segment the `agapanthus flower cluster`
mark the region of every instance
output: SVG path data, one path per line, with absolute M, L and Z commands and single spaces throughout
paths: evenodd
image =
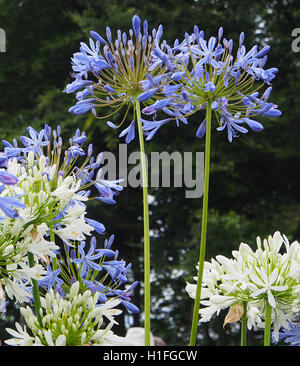
M 38 134 L 32 127 L 27 128 L 30 136 L 21 136 L 20 140 L 24 146 L 19 147 L 16 140 L 12 144 L 6 141 L 2 141 L 5 147 L 2 154 L 1 175 L 11 178 L 6 180 L 2 179 L 1 198 L 18 200 L 17 211 L 15 207 L 3 211 L 6 215 L 0 223 L 0 269 L 1 281 L 8 296 L 13 297 L 19 302 L 29 301 L 32 296 L 31 289 L 31 279 L 39 280 L 47 273 L 41 264 L 49 262 L 50 258 L 55 258 L 59 241 L 65 245 L 73 245 L 92 235 L 94 231 L 104 235 L 105 229 L 101 223 L 86 217 L 86 203 L 90 198 L 92 186 L 99 195 L 92 198 L 109 203 L 114 203 L 114 197 L 122 188 L 117 181 L 112 182 L 103 180 L 99 174 L 100 162 L 92 156 L 92 145 L 88 146 L 88 151 L 84 152 L 83 145 L 86 141 L 86 135 L 77 130 L 75 135 L 70 141 L 70 147 L 64 151 L 62 139 L 60 135 L 60 127 L 52 132 L 50 127 L 46 125 Z M 35 265 L 29 265 L 28 252 L 35 257 Z M 79 162 L 79 157 L 83 157 L 83 162 Z
M 266 304 L 270 304 L 272 311 L 271 317 L 274 331 L 274 337 L 278 340 L 279 328 L 288 326 L 288 324 L 300 309 L 299 293 L 300 289 L 300 244 L 296 241 L 290 244 L 286 236 L 278 232 L 262 241 L 258 236 L 257 241 L 257 248 L 254 252 L 248 244 L 241 243 L 238 251 L 233 251 L 230 259 L 220 255 L 205 264 L 203 276 L 203 287 L 201 297 L 200 322 L 208 322 L 214 314 L 219 314 L 221 310 L 237 305 L 247 304 L 247 321 L 248 329 L 264 328 L 264 321 Z M 188 283 L 186 289 L 190 296 L 195 297 L 196 285 Z
M 21 308 L 21 313 L 25 319 L 26 325 L 23 329 L 19 323 L 16 323 L 16 330 L 12 329 L 6 329 L 14 337 L 5 341 L 8 345 L 27 346 L 81 346 L 130 345 L 127 340 L 114 334 L 111 330 L 112 326 L 118 322 L 113 318 L 123 312 L 115 307 L 121 302 L 117 299 L 109 300 L 100 306 L 97 305 L 98 301 L 98 293 L 94 294 L 88 289 L 82 295 L 79 291 L 79 281 L 72 284 L 68 297 L 62 297 L 51 289 L 42 300 L 42 308 L 40 312 L 42 317 L 42 326 L 40 326 L 36 316 L 30 307 Z
M 244 42 L 244 33 L 240 33 L 239 44 L 235 55 L 233 51 L 233 41 L 223 38 L 223 28 L 220 28 L 217 37 L 204 38 L 204 33 L 195 25 L 194 32 L 190 35 L 186 33 L 183 42 L 176 40 L 173 46 L 167 45 L 162 49 L 157 45 L 153 51 L 153 59 L 154 65 L 162 65 L 165 69 L 165 76 L 154 79 L 150 77 L 147 90 L 151 90 L 155 85 L 157 92 L 151 99 L 149 94 L 148 106 L 143 109 L 144 114 L 153 117 L 153 121 L 144 119 L 143 129 L 149 140 L 153 137 L 160 127 L 175 119 L 178 126 L 180 122 L 187 124 L 187 117 L 201 110 L 211 108 L 218 123 L 217 131 L 226 130 L 230 142 L 241 133 L 247 133 L 249 127 L 255 131 L 262 131 L 263 125 L 255 119 L 261 116 L 276 117 L 281 114 L 276 105 L 268 100 L 272 89 L 271 83 L 278 71 L 277 68 L 265 68 L 269 46 L 265 46 L 260 51 L 256 45 L 247 52 Z M 204 119 L 197 130 L 196 135 L 200 137 L 204 136 L 206 129 L 206 119 Z M 156 120 L 157 114 L 162 111 L 167 117 L 161 120 Z M 259 90 L 266 85 L 266 89 L 261 95 Z
M 79 286 L 79 293 L 83 293 L 88 290 L 93 294 L 97 294 L 99 304 L 104 304 L 110 299 L 118 299 L 118 303 L 132 313 L 138 313 L 139 309 L 135 305 L 130 302 L 131 291 L 137 286 L 137 281 L 126 288 L 128 281 L 128 274 L 131 269 L 131 264 L 126 264 L 126 261 L 118 258 L 119 254 L 118 250 L 113 251 L 111 247 L 114 241 L 114 234 L 109 239 L 105 239 L 103 248 L 100 249 L 95 236 L 91 237 L 89 244 L 85 241 L 80 242 L 75 247 L 65 246 L 61 253 L 55 257 L 59 259 L 53 264 L 51 260 L 47 265 L 47 274 L 38 284 L 47 291 L 54 288 L 62 297 L 68 294 L 73 284 L 77 282 Z
M 113 40 L 111 29 L 107 26 L 105 39 L 95 31 L 90 31 L 91 37 L 88 45 L 82 41 L 80 45 L 80 51 L 74 54 L 72 60 L 72 76 L 75 80 L 66 86 L 64 92 L 69 93 L 76 92 L 77 103 L 68 110 L 73 114 L 82 114 L 91 110 L 97 118 L 109 118 L 119 111 L 123 111 L 123 118 L 117 125 L 108 120 L 107 125 L 113 128 L 121 127 L 130 115 L 130 111 L 133 107 L 135 115 L 135 101 L 143 102 L 159 90 L 155 86 L 148 88 L 145 95 L 145 84 L 149 84 L 146 77 L 159 79 L 163 72 L 163 68 L 154 66 L 152 52 L 160 42 L 163 30 L 161 25 L 156 29 L 148 31 L 148 23 L 146 19 L 141 25 L 141 20 L 136 14 L 132 20 L 132 28 L 128 33 L 117 30 L 117 38 Z M 119 134 L 120 138 L 124 136 L 127 144 L 135 138 L 136 117 L 132 116 L 132 122 Z M 103 108 L 106 113 L 98 115 L 97 110 Z M 163 41 L 160 46 L 163 50 L 166 45 Z
M 116 323 L 111 315 L 118 315 L 123 311 L 113 308 L 120 304 L 133 313 L 139 309 L 130 302 L 130 294 L 137 282 L 126 288 L 131 265 L 118 258 L 118 252 L 111 249 L 114 239 L 113 235 L 104 241 L 104 249 L 98 247 L 95 234 L 105 235 L 105 228 L 103 224 L 87 217 L 87 200 L 96 199 L 112 205 L 116 202 L 114 198 L 122 189 L 119 180 L 108 181 L 101 178 L 101 156 L 93 157 L 93 146 L 89 145 L 86 152 L 84 145 L 87 139 L 85 133 L 77 130 L 74 137 L 69 140 L 70 147 L 63 149 L 60 125 L 55 131 L 47 125 L 38 133 L 31 127 L 27 128 L 30 136 L 21 136 L 20 140 L 23 146 L 19 147 L 16 140 L 11 143 L 3 141 L 5 148 L 2 157 L 1 181 L 3 185 L 1 193 L 3 197 L 12 197 L 18 201 L 18 209 L 2 210 L 6 214 L 0 223 L 1 236 L 0 245 L 0 263 L 1 313 L 5 298 L 3 287 L 8 296 L 20 303 L 31 303 L 36 301 L 32 280 L 36 281 L 43 310 L 34 315 L 30 306 L 21 309 L 30 330 L 30 335 L 16 323 L 17 331 L 9 330 L 18 339 L 10 340 L 7 344 L 28 345 L 79 345 L 83 343 L 104 344 L 109 340 L 114 343 L 117 338 L 110 330 L 111 326 Z M 110 323 L 102 329 L 104 315 L 109 318 Z M 89 250 L 84 249 L 89 239 Z M 40 319 L 44 320 L 41 328 Z

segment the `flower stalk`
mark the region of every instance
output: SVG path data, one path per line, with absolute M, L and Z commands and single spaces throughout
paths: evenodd
M 145 334 L 145 346 L 150 346 L 150 249 L 149 226 L 149 217 L 148 198 L 148 194 L 147 169 L 145 157 L 144 141 L 141 118 L 140 104 L 136 99 L 135 106 L 138 129 L 139 139 L 141 158 L 142 178 L 143 192 L 143 205 L 144 227 L 144 314 L 145 318 L 144 322 Z
M 272 308 L 268 302 L 266 302 L 265 309 L 265 319 L 264 338 L 264 346 L 270 346 L 271 330 L 271 322 Z
M 241 323 L 241 346 L 246 346 L 247 340 L 247 302 L 245 301 L 243 301 L 243 313 Z
M 42 326 L 42 321 L 40 313 L 41 305 L 39 288 L 37 280 L 36 280 L 32 278 L 31 280 L 32 282 L 33 292 L 34 304 L 36 312 L 36 316 L 38 320 L 40 326 Z M 28 256 L 29 266 L 31 268 L 35 266 L 35 262 L 33 254 L 34 253 L 28 252 Z
M 202 281 L 204 265 L 206 244 L 207 230 L 208 204 L 209 183 L 210 165 L 210 156 L 211 134 L 211 123 L 212 103 L 210 98 L 207 103 L 206 118 L 206 131 L 205 154 L 205 164 L 204 181 L 203 204 L 202 215 L 201 238 L 199 258 L 199 266 L 198 273 L 196 294 L 194 303 L 194 307 L 192 325 L 190 339 L 190 346 L 194 346 L 196 343 L 198 321 L 199 317 L 199 313 L 201 294 Z

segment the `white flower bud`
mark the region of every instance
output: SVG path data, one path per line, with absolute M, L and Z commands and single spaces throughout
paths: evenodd
M 27 160 L 30 167 L 32 167 L 34 164 L 34 154 L 31 150 L 28 154 Z
M 70 295 L 69 295 L 71 300 L 77 296 L 78 295 L 79 287 L 79 283 L 78 281 L 73 284 L 72 285 L 70 289 Z
M 41 171 L 41 172 L 45 172 L 44 171 L 46 164 L 46 159 L 44 155 L 42 155 L 41 157 L 40 155 L 39 162 L 39 167 Z
M 66 346 L 66 339 L 65 335 L 59 335 L 59 336 L 56 340 L 55 345 L 58 346 Z

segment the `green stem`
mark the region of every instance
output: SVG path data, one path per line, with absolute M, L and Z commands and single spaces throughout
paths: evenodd
M 199 258 L 199 264 L 197 284 L 194 306 L 192 325 L 190 340 L 190 346 L 195 346 L 196 342 L 200 303 L 202 282 L 205 256 L 206 241 L 207 227 L 208 205 L 209 179 L 210 156 L 211 134 L 211 110 L 212 112 L 211 104 L 212 104 L 210 99 L 207 104 L 206 117 L 206 130 L 205 153 L 205 162 L 204 183 L 203 202 L 202 217 L 201 236 L 201 240 Z
M 53 229 L 53 227 L 51 227 L 50 234 L 50 241 L 55 243 L 55 235 Z M 57 268 L 57 258 L 55 257 L 56 258 L 52 258 L 52 269 L 54 272 Z M 54 283 L 54 291 L 56 291 L 56 283 Z
M 142 175 L 143 195 L 143 205 L 144 227 L 144 312 L 145 346 L 150 346 L 150 249 L 149 226 L 149 219 L 148 196 L 147 169 L 145 157 L 144 140 L 142 128 L 141 116 L 140 105 L 138 101 L 136 101 L 135 104 L 139 137 L 140 150 L 141 156 Z
M 245 301 L 244 300 L 243 305 L 244 311 L 242 316 L 241 329 L 241 346 L 246 346 L 247 340 L 247 302 Z
M 37 280 L 33 279 L 32 280 L 33 291 L 34 303 L 35 309 L 37 318 L 40 326 L 42 326 L 42 321 L 40 313 L 41 305 L 39 288 Z M 29 252 L 28 251 L 28 256 L 29 266 L 30 268 L 34 267 L 35 263 L 33 254 Z
M 265 319 L 264 338 L 264 346 L 270 346 L 271 330 L 271 322 L 272 308 L 266 300 L 265 313 Z

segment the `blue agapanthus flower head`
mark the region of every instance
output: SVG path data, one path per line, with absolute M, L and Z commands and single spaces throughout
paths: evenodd
M 164 51 L 158 44 L 152 52 L 154 65 L 165 65 L 165 75 L 155 80 L 148 76 L 148 82 L 144 82 L 145 88 L 145 97 L 155 86 L 157 90 L 155 103 L 150 102 L 142 111 L 145 116 L 153 116 L 152 122 L 145 120 L 143 129 L 149 141 L 153 137 L 160 127 L 168 122 L 175 120 L 179 126 L 180 121 L 187 125 L 187 118 L 198 111 L 205 110 L 209 104 L 218 123 L 218 131 L 227 131 L 228 140 L 232 142 L 233 138 L 237 137 L 242 133 L 247 133 L 249 128 L 257 132 L 263 130 L 263 125 L 255 119 L 260 116 L 275 117 L 281 115 L 277 105 L 269 101 L 269 97 L 272 90 L 271 84 L 279 69 L 265 67 L 270 46 L 266 46 L 259 50 L 258 46 L 253 46 L 248 52 L 244 44 L 244 32 L 240 34 L 239 44 L 235 54 L 233 48 L 233 41 L 223 38 L 223 28 L 219 29 L 217 37 L 204 38 L 204 33 L 196 25 L 192 34 L 186 34 L 182 43 L 176 40 L 173 47 L 166 45 Z M 205 119 L 200 125 L 196 133 L 197 137 L 204 137 L 206 129 Z M 157 115 L 161 111 L 168 117 L 157 121 Z M 266 86 L 265 91 L 260 95 L 260 89 Z
M 123 110 L 124 112 L 122 119 L 117 124 L 107 121 L 107 125 L 113 128 L 120 128 L 124 123 L 132 107 L 134 116 L 132 123 L 120 132 L 119 137 L 125 137 L 125 142 L 129 144 L 135 137 L 135 100 L 141 102 L 145 99 L 145 87 L 144 83 L 148 74 L 155 80 L 159 79 L 160 75 L 164 76 L 162 62 L 156 63 L 152 52 L 158 44 L 163 50 L 166 44 L 159 45 L 164 30 L 161 25 L 156 29 L 149 30 L 147 21 L 142 22 L 138 15 L 134 15 L 132 19 L 132 28 L 127 33 L 118 29 L 116 38 L 114 39 L 110 28 L 106 26 L 106 33 L 103 37 L 94 30 L 90 32 L 91 37 L 88 43 L 81 42 L 79 51 L 72 56 L 72 71 L 73 82 L 65 86 L 64 93 L 76 93 L 77 103 L 68 110 L 75 114 L 83 114 L 91 110 L 97 118 L 109 118 L 117 112 Z M 150 88 L 146 94 L 147 100 L 160 89 Z M 105 115 L 104 108 L 110 108 L 109 114 Z
M 60 257 L 58 268 L 53 269 L 52 264 L 52 258 L 47 266 L 47 273 L 43 280 L 39 281 L 39 285 L 45 289 L 55 288 L 59 293 L 68 294 L 71 284 L 77 281 L 80 283 L 80 291 L 83 292 L 88 289 L 93 293 L 98 293 L 98 299 L 99 305 L 103 304 L 110 298 L 118 298 L 127 310 L 134 313 L 140 312 L 138 308 L 130 302 L 130 294 L 139 282 L 135 281 L 126 288 L 125 287 L 128 283 L 128 274 L 131 268 L 131 264 L 127 264 L 124 260 L 118 260 L 119 250 L 112 250 L 112 246 L 114 241 L 114 235 L 112 235 L 104 241 L 104 247 L 100 248 L 95 236 L 91 238 L 89 244 L 85 241 L 80 242 L 77 247 L 65 246 L 66 255 Z

